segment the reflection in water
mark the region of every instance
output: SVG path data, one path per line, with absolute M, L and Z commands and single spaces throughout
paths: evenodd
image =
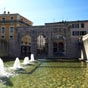
M 42 63 L 38 66 L 37 66 L 36 70 L 32 70 L 34 71 L 30 74 L 21 74 L 18 76 L 11 79 L 12 84 L 13 82 L 13 87 L 16 83 L 17 85 L 18 87 L 15 88 L 17 88 L 21 87 L 20 88 L 24 87 L 24 86 L 28 88 L 30 85 L 30 88 L 88 88 L 88 63 L 82 62 L 55 62 L 49 61 L 45 62 L 47 61 L 42 61 Z M 34 66 L 35 64 L 31 66 L 29 66 L 29 69 L 30 68 Z M 28 67 L 27 69 L 29 71 Z M 18 84 L 20 85 L 19 87 Z M 17 81 L 14 81 L 15 80 Z
M 32 76 L 35 76 L 35 80 L 36 80 L 36 78 L 39 83 L 38 85 L 41 85 L 43 88 L 43 86 L 47 88 L 60 88 L 58 87 L 63 88 L 88 88 L 88 80 L 87 82 L 88 78 L 88 66 L 87 66 L 88 64 L 84 63 L 86 62 L 43 62 L 45 63 L 41 64 L 41 66 L 34 72 Z M 31 81 L 34 83 L 35 83 L 33 80 Z M 36 86 L 38 87 L 40 86 Z
M 81 63 L 81 67 L 88 67 L 86 62 L 81 61 L 80 65 Z

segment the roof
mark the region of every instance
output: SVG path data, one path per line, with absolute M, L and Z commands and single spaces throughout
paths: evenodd
M 71 23 L 82 22 L 88 22 L 88 20 L 78 20 L 76 21 L 63 21 L 50 23 L 44 23 L 47 24 L 58 24 L 67 23 Z
M 0 14 L 0 16 L 6 16 L 10 15 L 15 16 L 20 15 L 18 16 L 22 17 L 28 21 L 32 24 L 33 24 L 33 22 L 25 17 L 21 15 L 18 13 L 12 13 L 11 15 L 9 11 L 8 13 L 6 13 Z

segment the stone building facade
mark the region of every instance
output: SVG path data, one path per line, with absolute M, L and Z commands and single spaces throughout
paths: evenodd
M 7 56 L 9 53 L 9 44 L 10 40 L 15 40 L 15 39 L 17 35 L 16 36 L 17 33 L 15 32 L 17 32 L 16 29 L 16 28 L 21 27 L 27 27 L 32 26 L 33 22 L 32 24 L 32 21 L 29 20 L 17 13 L 13 14 L 9 12 L 4 11 L 4 13 L 2 14 L 0 14 L 0 57 L 5 56 Z
M 46 58 L 80 58 L 81 54 L 80 56 L 81 51 L 80 53 L 80 48 L 78 44 L 79 44 L 79 38 L 72 38 L 71 35 L 71 29 L 70 25 L 66 22 L 63 22 L 59 23 L 47 23 L 43 26 L 33 26 L 21 28 L 17 28 L 17 36 L 15 40 L 10 40 L 9 45 L 10 46 L 9 49 L 9 56 L 20 57 L 30 56 L 30 55 L 32 52 L 35 56 L 35 58 L 41 58 L 39 59 Z
M 33 25 L 32 21 L 29 20 L 22 16 L 18 14 L 10 14 L 8 11 L 7 15 L 5 11 L 4 14 L 0 14 L 0 57 L 4 56 L 15 57 L 21 57 L 30 56 L 31 53 L 33 53 L 36 59 L 41 58 L 39 59 L 46 58 L 80 58 L 82 56 L 81 52 L 80 43 L 81 39 L 84 35 L 88 34 L 88 20 L 74 21 L 67 21 L 57 22 L 49 23 L 45 23 L 45 25 L 41 26 L 33 26 L 32 23 Z M 87 48 L 87 44 L 85 42 L 85 44 Z

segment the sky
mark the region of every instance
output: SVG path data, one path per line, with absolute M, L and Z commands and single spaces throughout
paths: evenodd
M 88 20 L 88 0 L 0 0 L 0 13 L 1 15 L 4 11 L 5 9 L 8 13 L 8 11 L 11 13 L 18 13 L 23 16 L 32 21 L 33 23 L 33 25 L 44 25 L 46 23 L 58 22 L 63 21 L 67 21 L 82 20 Z

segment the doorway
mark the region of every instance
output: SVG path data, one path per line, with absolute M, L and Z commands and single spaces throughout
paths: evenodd
M 25 56 L 23 57 L 28 56 L 30 57 L 31 51 L 31 37 L 28 35 L 26 35 L 22 37 L 21 42 L 21 56 Z
M 65 55 L 63 54 L 64 52 L 64 42 L 53 42 L 53 51 L 54 55 L 61 56 Z
M 21 55 L 24 56 L 30 56 L 31 52 L 31 46 L 23 45 L 21 47 Z

